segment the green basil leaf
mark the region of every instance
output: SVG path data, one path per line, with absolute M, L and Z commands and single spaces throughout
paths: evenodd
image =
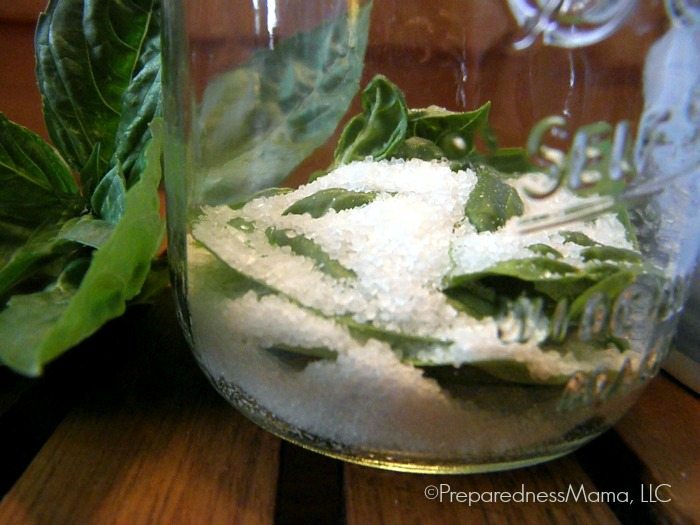
M 8 301 L 7 305 L 0 313 L 0 362 L 17 372 L 35 377 L 40 374 L 44 363 L 49 360 L 42 355 L 47 339 L 51 338 L 51 329 L 60 323 L 77 291 L 75 287 L 60 286 L 56 284 L 43 291 L 25 295 L 15 295 Z M 52 349 L 57 348 L 55 343 Z
M 485 269 L 477 272 L 452 276 L 446 280 L 446 288 L 455 288 L 478 280 L 487 277 L 509 277 L 528 282 L 545 281 L 556 281 L 565 276 L 576 275 L 581 272 L 577 268 L 564 262 L 544 257 L 531 257 L 533 258 L 516 259 L 500 261 Z
M 632 245 L 635 250 L 639 250 L 640 246 L 638 238 L 637 239 L 636 229 L 632 223 L 629 212 L 625 204 L 620 204 L 614 208 L 617 218 L 623 225 L 625 229 L 625 236 L 627 241 Z
M 632 250 L 602 245 L 597 246 L 591 246 L 586 248 L 581 251 L 581 255 L 584 261 L 595 260 L 621 262 L 625 262 L 639 264 L 643 264 L 643 258 L 641 254 Z
M 499 303 L 497 294 L 492 288 L 482 285 L 475 281 L 462 283 L 458 288 L 449 289 L 444 292 L 448 298 L 448 302 L 457 310 L 477 319 L 481 319 L 495 316 L 499 310 Z
M 363 343 L 370 339 L 375 339 L 389 344 L 400 357 L 410 359 L 418 352 L 422 350 L 428 350 L 437 346 L 449 346 L 452 342 L 430 337 L 425 337 L 388 330 L 366 323 L 360 323 L 348 316 L 327 316 L 316 310 L 303 305 L 298 299 L 287 295 L 261 281 L 244 274 L 226 263 L 205 243 L 198 241 L 213 257 L 212 262 L 205 271 L 212 273 L 208 280 L 221 284 L 220 291 L 231 299 L 236 299 L 251 291 L 255 292 L 259 297 L 274 294 L 284 297 L 296 306 L 321 318 L 331 320 L 347 328 L 353 338 Z
M 0 195 L 0 220 L 7 221 L 13 224 L 34 227 L 46 221 L 52 221 L 72 210 L 77 213 L 83 205 L 78 188 L 72 176 L 69 168 L 53 148 L 34 133 L 12 122 L 0 113 L 0 184 L 2 188 Z
M 105 168 L 102 163 L 100 157 L 101 145 L 98 143 L 94 145 L 93 150 L 85 165 L 82 168 L 79 175 L 79 179 L 82 185 L 83 194 L 90 197 L 93 193 L 96 186 L 99 182 L 104 174 Z
M 409 110 L 409 134 L 418 137 L 434 142 L 443 151 L 443 156 L 451 161 L 451 169 L 458 170 L 484 164 L 476 161 L 485 157 L 476 151 L 478 138 L 492 151 L 496 148 L 495 142 L 488 124 L 488 118 L 491 104 L 488 102 L 479 108 L 465 112 L 455 112 L 436 106 L 431 106 L 425 109 Z
M 563 255 L 557 250 L 545 244 L 541 243 L 536 243 L 527 247 L 527 249 L 538 255 L 542 255 L 545 256 L 550 255 L 558 259 L 563 258 Z
M 291 298 L 286 296 L 276 289 L 263 282 L 243 273 L 231 266 L 218 255 L 215 250 L 211 249 L 206 243 L 196 238 L 196 242 L 208 251 L 212 258 L 211 262 L 204 267 L 203 271 L 207 276 L 203 281 L 215 283 L 220 283 L 219 291 L 232 300 L 237 299 L 249 291 L 253 291 L 258 297 L 274 294 L 284 296 L 297 305 L 301 306 L 298 302 Z
M 28 375 L 38 375 L 45 364 L 93 333 L 108 320 L 124 313 L 126 301 L 138 293 L 149 271 L 152 258 L 160 246 L 163 231 L 158 190 L 160 179 L 160 135 L 154 127 L 154 137 L 147 150 L 147 164 L 141 178 L 127 193 L 124 213 L 109 239 L 95 251 L 87 271 L 78 286 L 73 286 L 75 279 L 61 279 L 54 285 L 39 293 L 13 296 L 0 314 L 0 362 L 21 373 Z
M 533 170 L 525 149 L 519 148 L 498 148 L 488 124 L 490 102 L 474 110 L 465 112 L 455 112 L 436 106 L 420 109 L 408 109 L 401 91 L 385 77 L 378 75 L 366 87 L 362 95 L 363 112 L 352 119 L 343 130 L 335 152 L 335 165 L 342 164 L 370 157 L 376 160 L 391 158 L 431 160 L 448 159 L 453 170 L 463 169 L 467 167 L 488 166 L 499 171 L 498 178 L 505 179 L 516 173 Z M 477 139 L 481 139 L 489 151 L 488 155 L 476 152 Z M 315 174 L 314 179 L 322 174 Z
M 39 227 L 33 232 L 24 245 L 17 249 L 7 263 L 0 267 L 0 306 L 2 303 L 2 299 L 18 284 L 33 274 L 38 268 L 46 263 L 72 251 L 72 246 L 60 235 L 63 227 L 63 222 L 56 223 L 50 222 Z
M 64 157 L 75 170 L 80 170 L 87 164 L 96 144 L 101 144 L 100 157 L 104 166 L 112 165 L 117 134 L 130 135 L 126 142 L 132 145 L 144 141 L 134 138 L 152 118 L 153 112 L 132 112 L 130 100 L 125 100 L 125 92 L 137 93 L 139 98 L 150 91 L 148 87 L 132 88 L 132 83 L 137 82 L 146 65 L 142 56 L 148 51 L 153 59 L 158 60 L 153 51 L 154 41 L 159 38 L 158 29 L 159 10 L 157 0 L 130 0 L 119 2 L 108 0 L 52 0 L 39 20 L 35 42 L 38 82 L 42 96 L 46 125 L 52 140 Z M 120 160 L 124 161 L 129 156 L 125 147 L 120 150 Z M 129 114 L 134 118 L 122 120 L 123 114 Z M 153 106 L 149 98 L 144 104 Z
M 115 148 L 112 162 L 120 165 L 128 185 L 133 184 L 143 170 L 145 148 L 151 137 L 149 125 L 155 117 L 161 115 L 161 82 L 160 15 L 159 2 L 153 2 L 153 8 L 143 41 L 131 79 L 122 95 L 121 104 L 121 113 L 116 135 Z
M 246 64 L 223 75 L 208 86 L 204 94 L 198 117 L 202 148 L 198 155 L 208 173 L 202 187 L 197 190 L 203 200 L 213 204 L 230 202 L 238 196 L 252 193 L 264 187 L 278 184 L 303 160 L 330 137 L 348 108 L 359 87 L 369 29 L 370 1 L 353 13 L 343 13 L 314 29 L 280 40 L 274 49 L 258 51 Z
M 90 215 L 84 215 L 79 218 L 71 220 L 61 228 L 60 238 L 94 248 L 99 248 L 104 245 L 114 231 L 114 225 L 106 221 L 94 217 Z
M 392 158 L 409 159 L 418 159 L 427 161 L 438 160 L 446 157 L 445 152 L 433 142 L 427 139 L 413 136 L 408 138 L 395 149 L 392 154 Z
M 31 278 L 33 283 L 42 282 L 51 274 L 56 276 L 56 262 L 73 250 L 59 236 L 59 231 L 66 217 L 79 213 L 84 204 L 69 168 L 52 147 L 31 131 L 13 123 L 0 114 L 0 183 L 4 186 L 0 196 L 0 302 L 18 285 Z
M 572 301 L 585 291 L 600 278 L 588 273 L 582 273 L 577 275 L 566 276 L 556 279 L 535 281 L 534 286 L 535 291 L 545 295 L 555 301 L 559 301 L 565 299 Z
M 445 109 L 434 105 L 424 109 L 412 109 L 409 113 L 410 131 L 411 135 L 427 139 L 439 144 L 442 137 L 449 133 L 455 133 L 473 145 L 475 135 L 487 125 L 492 103 L 488 102 L 481 107 L 471 111 L 456 112 Z
M 318 359 L 335 359 L 337 356 L 337 352 L 326 347 L 309 347 L 293 346 L 281 344 L 276 344 L 275 346 L 265 349 L 274 353 L 279 353 L 292 354 L 305 357 L 305 358 Z
M 509 148 L 499 148 L 492 153 L 483 157 L 482 161 L 503 174 L 511 174 L 528 173 L 538 169 L 531 163 L 526 148 L 511 147 Z
M 403 94 L 399 88 L 385 77 L 377 74 L 368 84 L 362 93 L 361 100 L 363 112 L 352 119 L 345 127 L 338 142 L 334 155 L 336 166 L 371 157 L 374 161 L 390 157 L 393 152 L 405 139 L 408 122 L 408 111 Z
M 499 360 L 493 359 L 472 363 L 472 365 L 496 378 L 509 383 L 529 385 L 565 385 L 570 378 L 570 374 L 556 374 L 543 378 L 535 378 L 529 370 L 526 363 L 513 360 Z
M 474 189 L 471 193 L 465 207 L 465 213 L 471 224 L 476 228 L 477 232 L 494 231 L 503 226 L 511 217 L 521 215 L 525 209 L 516 189 L 501 180 L 491 171 L 483 169 L 477 172 L 478 179 Z
M 170 286 L 170 270 L 166 256 L 163 255 L 152 261 L 151 268 L 145 281 L 138 295 L 129 302 L 129 305 L 148 304 L 155 304 L 161 296 Z
M 566 384 L 569 380 L 572 374 L 560 372 L 545 376 L 535 375 L 529 370 L 527 358 L 522 360 L 490 358 L 462 364 L 458 369 L 448 363 L 431 361 L 415 362 L 414 364 L 423 368 L 424 375 L 433 378 L 446 387 L 453 385 L 497 384 L 502 383 L 547 386 L 556 386 Z M 596 359 L 592 352 L 609 348 L 611 344 L 616 345 L 625 343 L 609 337 L 604 340 L 576 345 L 572 345 L 570 341 L 565 348 L 555 346 L 545 346 L 542 350 L 566 353 L 568 358 L 572 358 L 582 362 L 593 363 Z M 617 373 L 613 369 L 611 374 Z
M 265 232 L 268 239 L 271 244 L 282 247 L 286 246 L 290 247 L 293 252 L 298 255 L 310 258 L 321 272 L 338 279 L 349 278 L 355 278 L 356 274 L 351 270 L 346 268 L 337 261 L 329 256 L 320 246 L 310 239 L 289 229 L 279 229 L 272 227 L 268 227 Z
M 589 247 L 596 246 L 600 245 L 600 244 L 581 232 L 573 231 L 565 231 L 563 230 L 558 232 L 563 238 L 565 243 L 572 243 L 576 244 L 580 246 Z
M 592 239 L 583 233 L 575 231 L 561 231 L 557 233 L 563 237 L 565 243 L 569 242 L 584 247 L 581 253 L 584 261 L 595 260 L 637 263 L 641 264 L 643 261 L 641 254 L 636 251 L 604 245 Z M 618 215 L 626 230 L 626 237 L 635 247 L 638 246 L 637 240 L 625 210 L 621 208 Z
M 318 218 L 324 215 L 330 210 L 340 211 L 363 206 L 373 201 L 377 195 L 375 192 L 361 192 L 348 190 L 341 188 L 328 188 L 315 193 L 297 201 L 286 209 L 282 215 L 286 215 L 290 214 L 301 215 L 307 213 L 314 218 Z
M 126 197 L 126 182 L 121 172 L 120 165 L 117 164 L 102 178 L 92 194 L 91 201 L 91 205 L 96 214 L 107 222 L 114 225 L 118 222 L 124 213 Z
M 418 352 L 451 345 L 452 341 L 447 341 L 431 337 L 427 337 L 387 330 L 368 323 L 359 323 L 348 317 L 335 318 L 337 322 L 345 326 L 348 330 L 353 338 L 364 344 L 368 339 L 374 339 L 389 344 L 394 352 L 397 353 L 402 360 L 409 361 L 413 360 Z
M 307 184 L 312 182 L 319 178 L 324 176 L 328 174 L 333 169 L 332 166 L 330 168 L 324 169 L 315 170 L 315 171 L 311 173 L 307 179 Z
M 0 267 L 4 266 L 13 256 L 17 249 L 24 245 L 34 232 L 36 228 L 15 224 L 10 221 L 4 220 L 0 217 Z
M 607 301 L 611 302 L 631 284 L 632 284 L 640 272 L 634 270 L 624 269 L 603 278 L 580 295 L 572 303 L 568 315 L 570 320 L 577 321 L 588 303 L 595 295 L 602 294 Z
M 528 371 L 526 363 L 509 360 L 490 360 L 471 364 L 466 364 L 456 367 L 451 364 L 434 364 L 430 363 L 422 368 L 424 376 L 435 379 L 442 386 L 448 389 L 455 386 L 460 387 L 466 384 L 471 385 L 503 385 L 509 383 L 548 385 L 557 385 L 567 383 L 569 375 L 554 376 L 544 380 L 534 379 Z M 490 370 L 496 373 L 489 373 Z

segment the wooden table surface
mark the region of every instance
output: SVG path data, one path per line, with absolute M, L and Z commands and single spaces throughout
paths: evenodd
M 25 380 L 0 369 L 0 494 L 0 523 L 34 524 L 271 523 L 346 523 L 352 525 L 372 523 L 700 523 L 700 399 L 662 374 L 653 381 L 636 406 L 614 429 L 572 455 L 543 465 L 500 473 L 457 476 L 417 475 L 380 471 L 328 459 L 283 442 L 248 422 L 215 393 L 195 364 L 178 329 L 168 296 L 158 306 L 136 307 L 50 367 L 42 380 Z M 560 503 L 465 503 L 429 500 L 424 496 L 425 487 L 446 485 L 454 492 L 530 491 L 559 492 L 584 486 L 586 493 L 628 491 L 634 503 L 605 504 L 585 501 Z M 642 502 L 641 486 L 667 484 L 658 494 L 669 502 Z
M 137 307 L 49 367 L 43 379 L 31 380 L 0 371 L 0 524 L 299 523 L 518 523 L 700 523 L 700 399 L 663 374 L 652 381 L 639 402 L 617 426 L 573 455 L 543 465 L 502 473 L 461 476 L 427 476 L 393 473 L 344 464 L 309 452 L 279 440 L 248 422 L 214 392 L 194 363 L 176 325 L 170 300 L 152 308 Z M 33 23 L 0 22 L 0 110 L 11 118 L 45 135 L 33 73 L 32 43 Z M 635 503 L 484 503 L 474 504 L 429 500 L 423 494 L 428 485 L 449 486 L 451 490 L 484 494 L 493 491 L 562 491 L 583 486 L 587 493 L 629 491 Z M 659 493 L 667 502 L 641 502 L 640 487 L 664 485 Z

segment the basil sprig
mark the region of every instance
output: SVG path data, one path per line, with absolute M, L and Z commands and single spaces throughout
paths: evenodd
M 370 157 L 375 160 L 395 158 L 430 160 L 448 159 L 455 170 L 478 166 L 491 166 L 507 177 L 511 173 L 530 171 L 532 167 L 523 148 L 498 148 L 488 123 L 491 104 L 487 102 L 480 107 L 471 111 L 457 112 L 434 106 L 422 109 L 410 109 L 401 90 L 385 76 L 377 75 L 370 81 L 362 92 L 361 99 L 363 111 L 351 119 L 343 130 L 335 150 L 334 161 L 335 166 Z
M 44 365 L 88 336 L 108 320 L 122 314 L 128 301 L 137 296 L 146 280 L 163 234 L 158 187 L 160 180 L 160 140 L 151 124 L 160 111 L 160 5 L 156 0 L 132 0 L 117 3 L 98 0 L 52 0 L 39 20 L 35 43 L 37 79 L 42 98 L 44 118 L 53 146 L 33 133 L 0 115 L 0 342 L 0 362 L 25 375 L 40 375 Z

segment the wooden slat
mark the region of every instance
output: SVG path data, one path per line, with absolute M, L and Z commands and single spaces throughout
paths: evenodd
M 447 494 L 441 499 L 428 499 L 425 495 L 426 487 L 447 484 L 453 492 L 476 492 L 481 494 L 497 491 L 513 493 L 522 490 L 536 492 L 565 492 L 570 485 L 576 490 L 583 484 L 586 492 L 596 490 L 590 480 L 571 457 L 538 466 L 506 472 L 458 476 L 446 476 L 401 474 L 348 465 L 345 470 L 346 512 L 348 525 L 360 525 L 368 523 L 407 524 L 440 523 L 520 524 L 525 523 L 550 524 L 599 524 L 618 523 L 616 517 L 604 503 L 578 502 L 528 503 L 506 502 L 469 504 L 459 502 L 455 494 L 451 502 Z
M 74 387 L 81 383 L 62 381 L 56 376 L 40 379 L 29 379 L 14 375 L 7 369 L 0 369 L 0 497 L 8 491 L 49 437 L 69 409 L 75 391 Z
M 69 411 L 84 395 L 86 391 L 92 391 L 105 380 L 103 370 L 113 375 L 123 374 L 134 359 L 134 353 L 122 348 L 113 349 L 110 345 L 112 341 L 119 340 L 142 315 L 143 310 L 136 309 L 119 319 L 109 322 L 98 332 L 46 367 L 43 375 L 38 378 L 26 378 L 15 374 L 6 368 L 0 368 L 0 498 L 14 484 Z
M 341 462 L 302 448 L 284 441 L 281 448 L 276 507 L 276 523 L 287 525 L 304 524 L 332 524 L 341 523 L 343 510 L 342 481 L 343 466 Z
M 17 403 L 24 393 L 26 393 L 32 386 L 32 380 L 13 374 L 8 368 L 0 368 L 0 418 Z
M 639 401 L 615 428 L 625 444 L 637 457 L 641 463 L 641 482 L 655 487 L 661 484 L 671 485 L 660 489 L 660 496 L 671 501 L 650 503 L 659 520 L 670 523 L 700 523 L 700 398 L 662 374 L 653 380 L 644 392 Z
M 54 524 L 157 523 L 240 523 L 265 524 L 273 522 L 279 441 L 248 422 L 214 392 L 186 350 L 178 329 L 170 317 L 164 321 L 159 317 L 144 323 L 163 328 L 155 337 L 148 338 L 143 334 L 132 334 L 122 342 L 141 345 L 136 353 L 144 353 L 130 380 L 124 373 L 110 380 L 109 371 L 103 371 L 106 383 L 87 396 L 63 421 L 18 482 L 0 503 L 0 523 Z

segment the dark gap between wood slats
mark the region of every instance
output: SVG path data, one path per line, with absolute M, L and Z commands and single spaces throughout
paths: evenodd
M 0 498 L 4 495 L 16 481 L 65 415 L 71 403 L 65 395 L 52 393 L 57 390 L 56 381 L 39 380 L 27 388 L 0 416 Z M 1 381 L 8 380 L 2 376 Z
M 146 307 L 137 307 L 124 318 L 110 322 L 97 333 L 47 366 L 43 375 L 38 378 L 25 378 L 4 368 L 0 370 L 0 381 L 3 385 L 0 394 L 2 398 L 0 405 L 0 499 L 6 494 L 26 469 L 34 457 L 77 401 L 94 389 L 95 385 L 107 382 L 130 361 L 130 337 L 124 330 L 126 320 L 136 315 L 142 315 Z M 121 342 L 117 347 L 114 341 Z
M 0 366 L 0 419 L 11 409 L 36 382 L 31 379 L 15 374 L 5 367 Z
M 343 467 L 341 462 L 304 449 L 283 440 L 280 452 L 280 465 L 278 479 L 275 523 L 282 525 L 293 525 L 298 524 L 339 525 L 344 523 L 343 478 Z
M 608 505 L 623 525 L 640 525 L 656 523 L 653 510 L 649 503 L 641 502 L 640 488 L 642 484 L 642 477 L 643 466 L 634 453 L 628 449 L 618 435 L 612 430 L 605 433 L 577 451 L 575 457 L 596 486 L 597 490 L 601 492 L 628 492 L 633 503 L 611 502 Z

